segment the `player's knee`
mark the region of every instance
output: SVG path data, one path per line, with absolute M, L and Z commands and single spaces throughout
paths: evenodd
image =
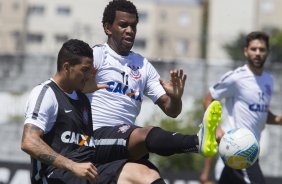
M 147 136 L 153 127 L 143 127 L 141 128 L 136 128 L 132 133 L 132 134 L 135 138 L 136 140 L 137 136 L 139 140 L 145 141 Z
M 143 168 L 143 173 L 141 170 L 142 174 L 141 174 L 143 179 L 146 181 L 148 182 L 146 183 L 152 183 L 157 180 L 161 178 L 160 177 L 159 172 L 153 169 L 149 169 L 147 166 L 144 170 Z M 144 177 L 145 175 L 145 179 Z
M 161 178 L 160 178 L 156 180 L 151 183 L 152 184 L 166 184 L 164 180 Z
M 128 141 L 128 145 L 127 145 L 130 157 L 130 159 L 134 160 L 138 160 L 147 155 L 148 154 L 148 150 L 146 146 L 146 140 L 147 136 L 152 128 L 153 127 L 145 127 L 143 128 L 138 128 L 134 129 L 130 136 Z
M 134 163 L 126 163 L 122 169 L 117 181 L 118 184 L 136 183 L 145 184 L 150 184 L 160 179 L 160 175 L 159 175 L 158 171 L 157 171 L 146 166 L 142 164 Z

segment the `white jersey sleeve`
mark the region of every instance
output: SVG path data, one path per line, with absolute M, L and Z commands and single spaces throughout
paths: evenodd
M 232 71 L 228 71 L 230 72 L 225 73 L 217 83 L 211 87 L 209 89 L 212 97 L 217 100 L 221 100 L 228 97 L 233 96 L 236 86 L 234 85 L 235 83 L 234 72 Z
M 31 92 L 26 105 L 25 117 L 25 121 L 24 124 L 30 123 L 38 127 L 44 131 L 46 133 L 51 130 L 55 122 L 57 117 L 58 107 L 58 103 L 56 99 L 56 97 L 52 89 L 45 84 L 47 83 L 43 83 L 43 84 L 36 86 Z
M 160 83 L 159 78 L 160 80 L 160 77 L 156 70 L 152 65 L 151 63 L 147 62 L 147 72 L 148 70 L 147 77 L 147 83 L 144 91 L 144 95 L 148 96 L 154 103 L 163 95 L 166 93 L 164 89 Z
M 105 53 L 104 55 L 105 50 L 104 45 L 95 45 L 93 48 L 93 54 L 94 60 L 93 62 L 94 68 L 99 69 L 102 67 L 104 59 Z

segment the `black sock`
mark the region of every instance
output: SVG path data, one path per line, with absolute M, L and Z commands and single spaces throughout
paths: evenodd
M 152 184 L 166 184 L 164 180 L 161 178 L 160 178 L 156 180 L 151 183 Z
M 179 133 L 166 131 L 158 127 L 154 127 L 149 133 L 146 138 L 146 142 L 147 148 L 150 152 L 158 154 L 158 155 L 167 156 L 177 153 L 196 152 L 198 152 L 198 147 L 197 149 L 198 143 L 198 139 L 197 135 L 184 135 Z

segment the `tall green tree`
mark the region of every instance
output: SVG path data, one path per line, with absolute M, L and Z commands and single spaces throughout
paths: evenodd
M 270 38 L 270 48 L 271 46 L 270 51 L 271 49 L 270 58 L 271 62 L 273 62 L 282 63 L 282 31 L 276 30 L 274 30 L 271 37 Z

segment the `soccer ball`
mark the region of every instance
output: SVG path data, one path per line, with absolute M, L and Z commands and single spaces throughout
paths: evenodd
M 253 164 L 257 159 L 259 154 L 259 144 L 254 135 L 250 130 L 242 128 L 237 128 L 239 129 L 234 129 L 229 131 L 225 133 L 220 142 L 219 147 L 219 154 L 220 156 L 223 160 L 225 164 L 234 169 L 242 169 L 247 168 Z

